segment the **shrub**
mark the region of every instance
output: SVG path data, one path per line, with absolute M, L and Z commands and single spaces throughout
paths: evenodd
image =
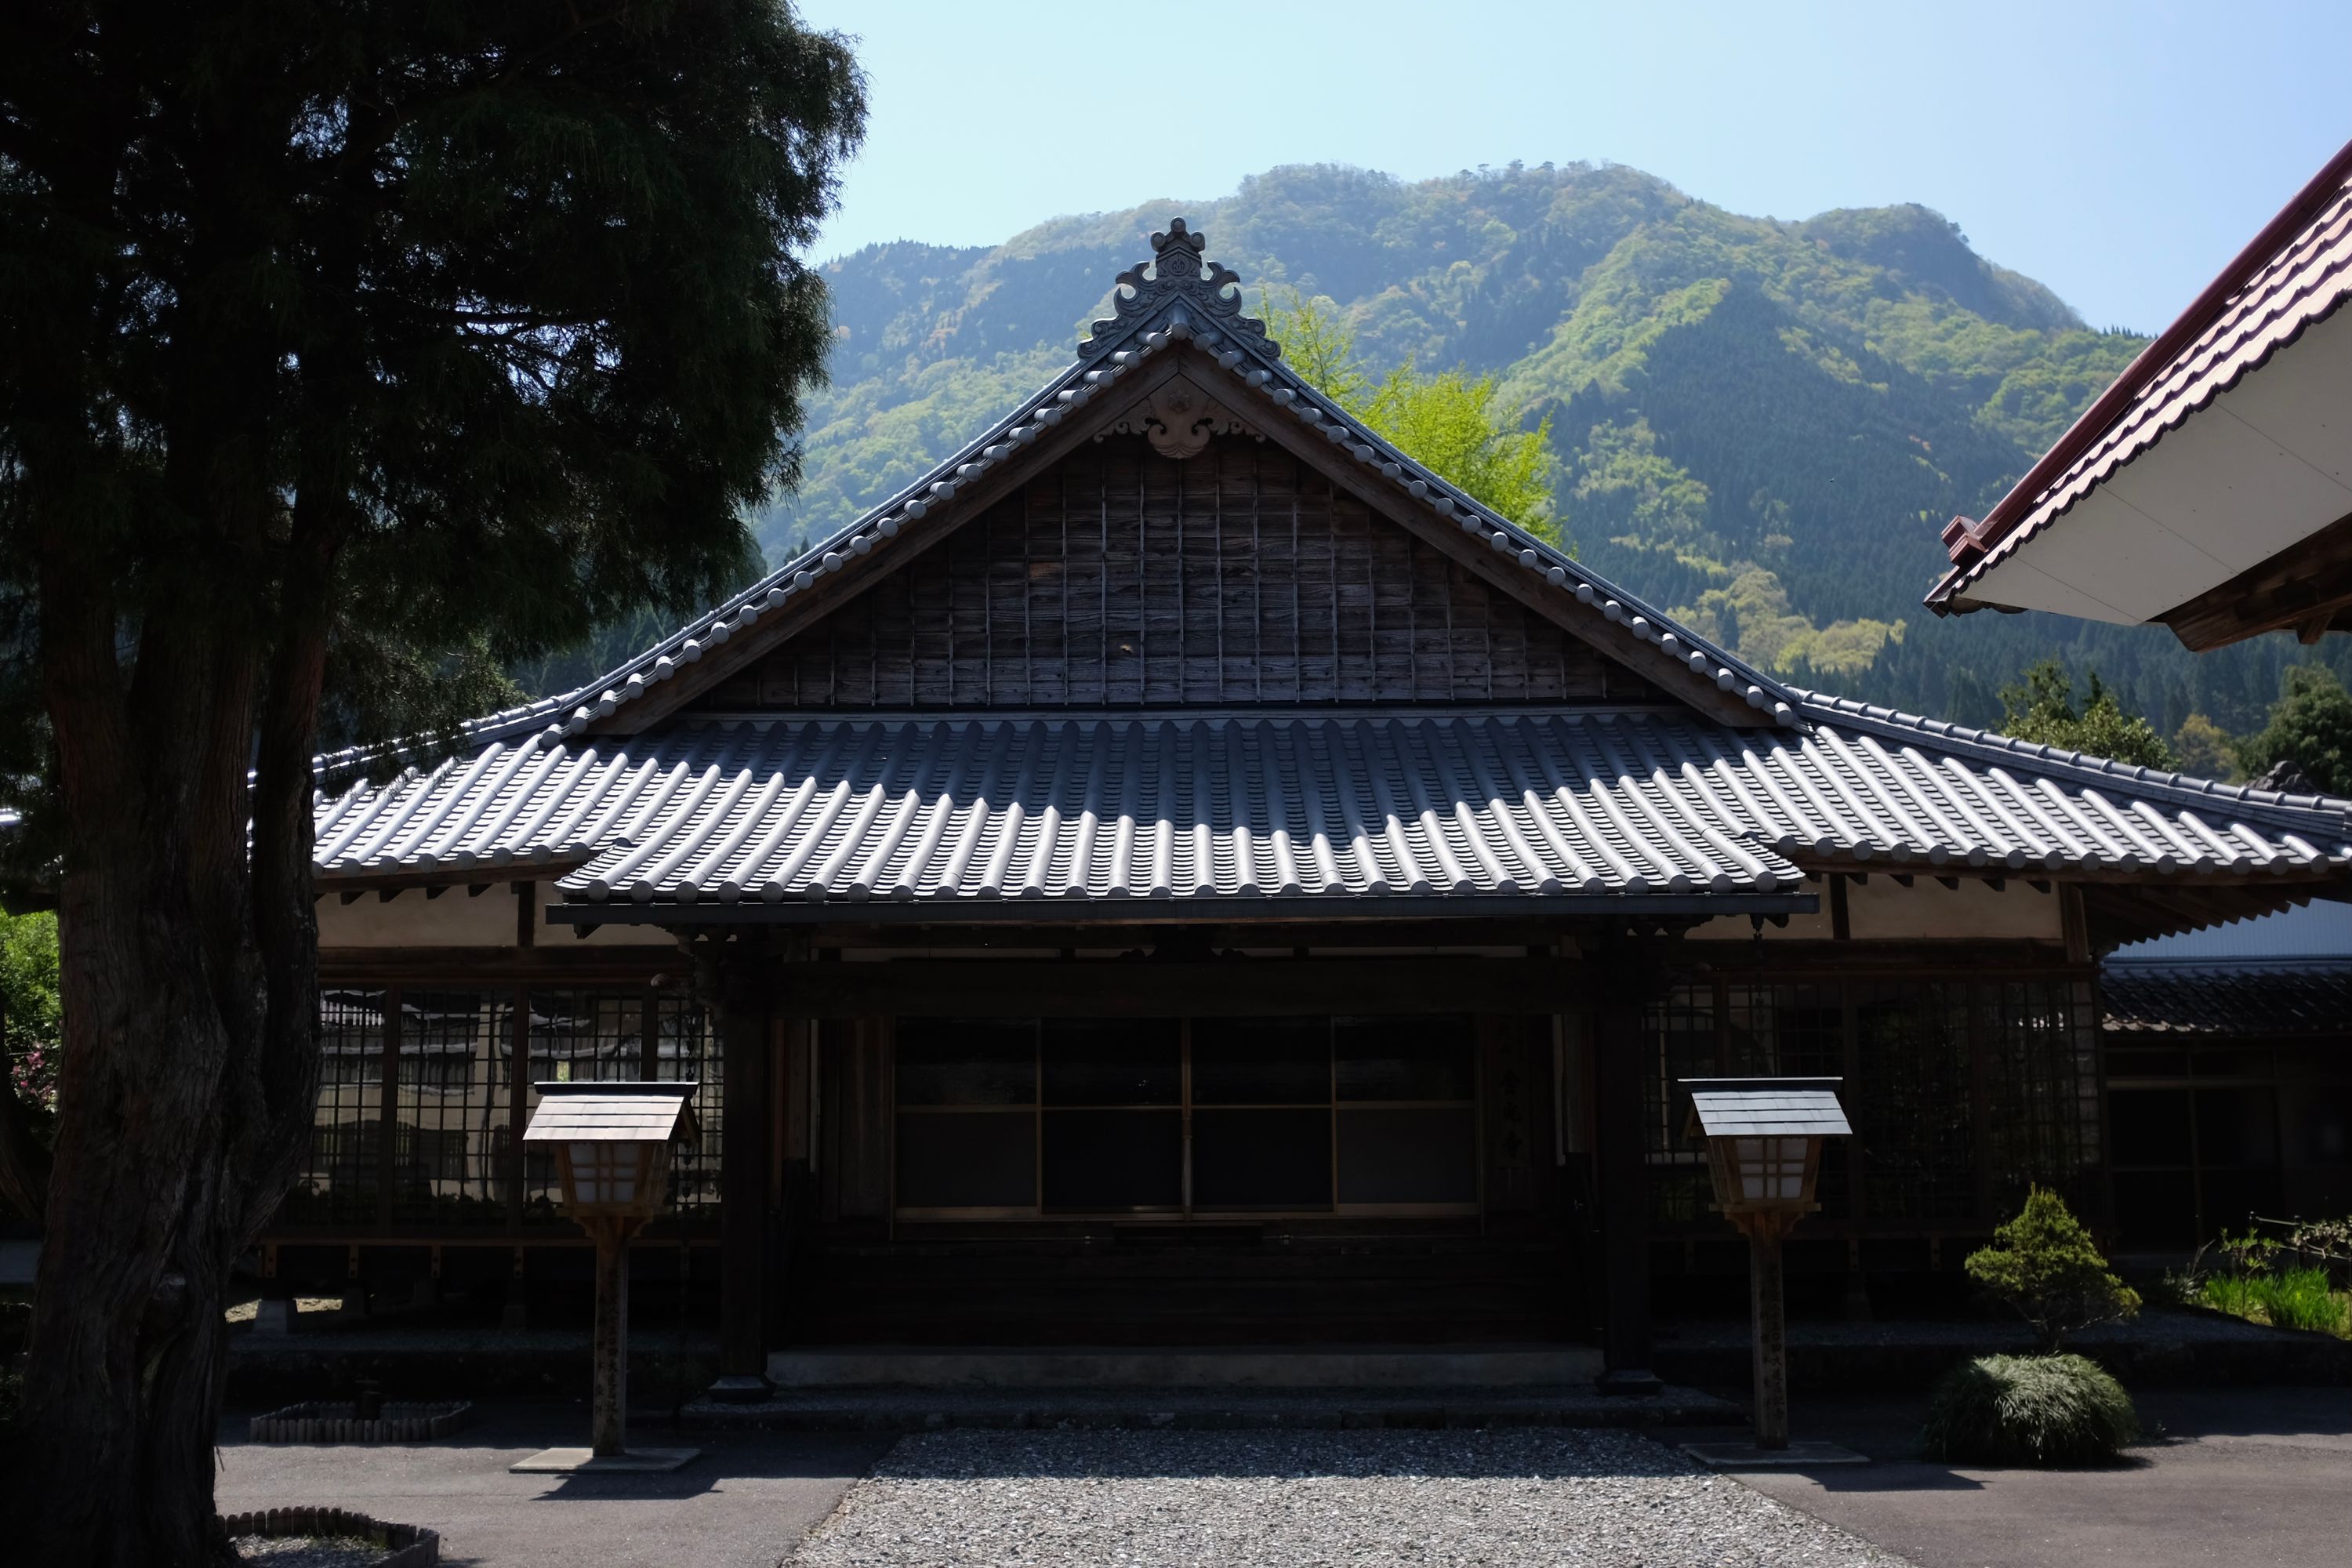
M 2139 1424 L 2129 1396 L 2109 1373 L 2080 1355 L 2063 1354 L 2033 1357 L 1990 1356 L 1966 1363 L 1947 1375 L 1933 1393 L 1922 1437 L 1926 1457 L 1937 1461 L 2049 1467 L 2090 1464 L 2110 1459 L 2139 1435 Z
M 2055 1352 L 2064 1333 L 2091 1324 L 2136 1316 L 2140 1298 L 2114 1274 L 2090 1236 L 2053 1191 L 2032 1186 L 2020 1215 L 1998 1227 L 1993 1244 L 1967 1258 L 1966 1270 L 1980 1286 L 2015 1309 L 2035 1331 L 2042 1351 Z

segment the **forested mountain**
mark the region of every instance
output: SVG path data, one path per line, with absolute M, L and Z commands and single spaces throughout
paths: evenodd
M 1055 218 L 992 248 L 898 244 L 868 247 L 827 267 L 836 329 L 832 386 L 813 399 L 801 491 L 760 521 L 771 557 L 844 523 L 948 452 L 1066 363 L 1117 271 L 1147 255 L 1144 236 L 1185 214 L 1252 289 L 1330 300 L 1352 322 L 1370 363 L 1495 372 L 1512 411 L 1551 425 L 1562 530 L 1586 563 L 1793 679 L 1971 722 L 1998 720 L 1997 689 L 2039 657 L 2097 668 L 2121 699 L 2172 732 L 2193 709 L 2240 732 L 2258 726 L 2283 665 L 2312 657 L 2282 637 L 2195 659 L 2163 632 L 2097 626 L 2048 616 L 1932 618 L 1918 600 L 1943 563 L 1937 530 L 1955 511 L 1979 516 L 2146 342 L 2127 331 L 2090 330 L 2047 289 L 1976 256 L 1955 224 L 1918 205 L 1831 212 L 1799 223 L 1747 217 L 1692 199 L 1656 177 L 1620 166 L 1513 166 L 1421 183 L 1333 166 L 1276 168 L 1216 202 L 1157 201 L 1127 212 Z

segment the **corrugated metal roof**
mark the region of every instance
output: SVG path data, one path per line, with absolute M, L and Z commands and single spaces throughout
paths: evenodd
M 1852 1130 L 1837 1098 L 1838 1079 L 1703 1079 L 1680 1080 L 1691 1093 L 1694 1118 L 1706 1136 L 1850 1136 Z
M 2249 800 L 1948 729 L 1940 739 L 1895 715 L 1818 703 L 1807 731 L 1733 730 L 1688 712 L 1426 710 L 708 720 L 639 737 L 505 742 L 378 789 L 361 784 L 320 807 L 316 855 L 324 874 L 413 872 L 552 864 L 572 868 L 558 885 L 572 900 L 693 903 L 827 900 L 1150 899 L 1794 892 L 1800 856 L 1889 866 L 2329 872 L 2352 867 L 2352 820 L 2341 810 Z
M 523 1135 L 524 1142 L 557 1142 L 577 1141 L 667 1141 L 677 1136 L 692 1136 L 695 1130 L 689 1104 L 698 1085 L 688 1082 L 551 1082 L 533 1086 L 541 1098 Z
M 2291 1035 L 2332 1037 L 2352 1042 L 2352 957 L 2333 961 L 2244 962 L 2228 964 L 2109 961 L 2102 972 L 2103 1026 L 2109 1032 L 2252 1036 Z
M 2339 153 L 2329 186 L 2309 194 L 2316 213 L 2267 257 L 2255 258 L 2187 344 L 2157 364 L 2137 362 L 2125 372 L 2140 388 L 2102 430 L 2093 433 L 2071 463 L 2029 496 L 2013 491 L 1969 532 L 1968 542 L 1951 534 L 1954 551 L 1974 551 L 1974 541 L 1985 541 L 1981 556 L 1951 569 L 1927 596 L 1931 606 L 1959 596 L 2034 537 L 2053 524 L 2105 480 L 2352 298 L 2352 180 Z M 2072 429 L 2064 441 L 2084 442 Z

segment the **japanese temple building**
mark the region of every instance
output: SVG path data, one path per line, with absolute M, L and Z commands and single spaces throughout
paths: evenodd
M 267 1240 L 272 1267 L 290 1278 L 404 1268 L 492 1282 L 558 1272 L 583 1247 L 520 1139 L 537 1080 L 693 1077 L 705 1143 L 678 1162 L 676 1213 L 639 1244 L 716 1288 L 729 1373 L 756 1376 L 783 1347 L 853 1343 L 1556 1342 L 1646 1365 L 1653 1298 L 1738 1287 L 1743 1244 L 1715 1214 L 1675 1080 L 1713 1074 L 1836 1075 L 1857 1135 L 1829 1157 L 1819 1213 L 1791 1243 L 1791 1278 L 1889 1289 L 1949 1269 L 2034 1181 L 2060 1188 L 2098 1226 L 2115 1214 L 2095 985 L 2099 956 L 2120 943 L 2343 894 L 2352 873 L 2352 801 L 2281 795 L 2142 770 L 1802 691 L 1742 662 L 1440 480 L 1300 381 L 1180 219 L 1128 273 L 1066 371 L 889 502 L 586 689 L 477 723 L 457 756 L 372 787 L 330 759 L 316 816 L 327 1061 L 310 1169 Z

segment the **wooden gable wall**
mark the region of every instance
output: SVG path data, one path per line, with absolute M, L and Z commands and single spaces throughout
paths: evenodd
M 1242 434 L 1220 436 L 1192 458 L 1162 457 L 1140 436 L 1110 435 L 1076 451 L 845 605 L 712 688 L 694 704 L 708 710 L 1029 708 L 1277 702 L 1635 703 L 1663 700 L 1655 686 L 1463 568 L 1283 448 Z

